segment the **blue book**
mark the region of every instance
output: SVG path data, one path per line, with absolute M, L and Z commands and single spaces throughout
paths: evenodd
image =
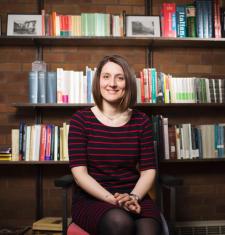
M 208 6 L 207 1 L 202 1 L 203 13 L 203 36 L 204 38 L 208 38 L 209 36 L 209 29 L 208 31 L 209 27 L 208 29 L 209 21 L 209 17 Z
M 29 102 L 32 103 L 38 103 L 38 72 L 36 71 L 30 71 L 28 75 L 28 90 Z
M 203 19 L 203 1 L 199 0 L 196 0 L 196 23 L 197 37 L 202 38 L 204 37 L 204 32 L 203 27 L 204 29 L 203 24 L 204 26 Z
M 177 28 L 176 26 L 177 30 L 177 37 L 186 37 L 187 35 L 187 31 L 186 14 L 186 6 L 184 5 L 177 5 L 176 8 L 176 22 Z
M 92 101 L 92 73 L 91 68 L 86 67 L 87 84 L 87 103 L 91 103 Z
M 206 0 L 205 2 L 207 11 L 208 13 L 208 38 L 212 38 L 213 36 L 213 29 L 214 31 L 213 26 L 214 22 L 213 15 L 213 1 L 209 0 Z
M 46 103 L 46 72 L 42 71 L 39 71 L 38 74 L 38 103 Z
M 57 73 L 55 72 L 47 72 L 46 83 L 47 81 L 46 88 L 46 102 L 49 103 L 57 103 Z

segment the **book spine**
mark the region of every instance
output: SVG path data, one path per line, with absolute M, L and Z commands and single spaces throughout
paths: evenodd
M 46 103 L 46 72 L 42 71 L 39 71 L 38 74 L 38 103 Z
M 57 101 L 57 73 L 55 72 L 47 72 L 47 77 L 46 92 L 47 100 L 46 98 L 47 103 L 56 103 Z
M 38 103 L 38 72 L 36 71 L 30 71 L 28 75 L 28 86 L 29 98 L 29 102 L 32 103 Z
M 203 10 L 202 1 L 198 0 L 196 0 L 196 20 L 197 28 L 196 26 L 197 33 L 197 37 L 202 38 L 204 37 L 203 32 Z
M 186 8 L 187 24 L 187 36 L 190 37 L 195 37 L 197 36 L 196 31 L 196 7 L 193 5 L 187 5 Z
M 177 33 L 177 37 L 186 37 L 186 9 L 185 5 L 180 5 L 176 7 L 176 23 Z

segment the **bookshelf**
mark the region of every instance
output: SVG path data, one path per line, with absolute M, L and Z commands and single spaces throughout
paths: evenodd
M 22 72 L 24 76 L 20 75 L 21 71 L 18 69 L 14 72 L 19 74 L 18 76 L 23 77 L 22 82 L 23 86 L 26 86 L 26 78 L 27 72 L 32 61 L 38 58 L 46 60 L 47 63 L 51 64 L 51 69 L 55 69 L 58 64 L 65 63 L 59 60 L 53 61 L 47 57 L 46 53 L 57 53 L 65 54 L 72 49 L 75 54 L 85 49 L 84 55 L 88 54 L 89 48 L 92 53 L 96 46 L 96 51 L 100 48 L 100 54 L 113 52 L 120 53 L 121 48 L 121 55 L 126 55 L 129 60 L 136 65 L 136 71 L 139 71 L 139 67 L 157 65 L 158 63 L 167 64 L 166 59 L 158 62 L 156 57 L 163 51 L 172 52 L 174 48 L 180 51 L 186 50 L 206 52 L 209 57 L 211 52 L 216 51 L 224 52 L 225 46 L 225 38 L 218 39 L 212 38 L 207 39 L 193 38 L 156 38 L 100 37 L 52 37 L 46 36 L 30 37 L 8 36 L 2 35 L 0 38 L 0 50 L 6 48 L 6 49 L 25 50 L 24 55 L 29 54 L 32 49 L 30 57 L 19 65 L 23 68 Z M 180 123 L 190 120 L 195 123 L 212 122 L 216 120 L 221 122 L 224 121 L 225 109 L 225 104 L 150 104 L 145 103 L 135 105 L 138 109 L 155 114 L 162 114 L 169 117 L 172 123 Z M 5 132 L 8 133 L 11 127 L 16 125 L 21 117 L 25 118 L 28 116 L 30 120 L 35 116 L 33 120 L 39 124 L 46 116 L 52 120 L 59 113 L 63 113 L 63 118 L 70 115 L 73 111 L 81 108 L 91 106 L 91 104 L 27 104 L 26 97 L 21 95 L 23 99 L 10 98 L 12 100 L 7 100 L 7 104 L 13 107 L 15 111 L 10 111 L 10 115 L 4 113 L 7 118 L 3 121 L 7 126 Z M 68 162 L 57 162 L 51 161 L 39 162 L 10 162 L 2 161 L 0 165 L 9 169 L 12 167 L 25 168 L 30 168 L 34 167 L 36 170 L 36 191 L 38 200 L 37 205 L 36 219 L 42 217 L 43 211 L 43 169 L 48 167 L 49 171 L 53 170 L 59 166 L 68 170 Z M 213 164 L 213 166 L 224 166 L 224 159 L 207 159 L 205 160 L 163 160 L 161 163 L 163 168 L 166 168 L 173 172 L 180 167 L 190 174 L 186 168 L 198 168 L 202 166 Z M 158 15 L 159 1 L 145 1 L 147 5 L 140 7 L 147 9 L 149 13 L 151 12 L 150 5 L 154 5 L 153 13 Z M 133 50 L 136 55 L 143 57 L 136 63 L 130 56 Z M 129 14 L 141 14 L 137 11 L 127 9 Z M 89 54 L 90 64 L 97 62 Z M 8 63 L 14 63 L 14 58 L 9 62 L 7 59 L 2 62 Z M 28 113 L 35 113 L 31 118 Z M 51 9 L 51 6 L 46 5 L 45 8 Z M 43 6 L 44 1 L 38 1 Z M 82 65 L 76 64 L 77 68 Z M 8 142 L 4 142 L 5 144 L 10 142 L 8 137 Z M 63 2 L 63 5 L 70 4 Z M 14 51 L 9 52 L 13 55 Z M 75 58 L 72 62 L 76 63 Z M 84 60 L 83 64 L 88 63 Z M 0 97 L 1 101 L 5 98 Z M 39 12 L 42 7 L 39 6 Z M 68 67 L 72 65 L 65 64 Z M 20 13 L 24 11 L 18 10 Z M 187 56 L 187 53 L 182 56 Z
M 126 37 L 111 37 L 113 36 L 105 37 L 77 37 L 69 36 L 71 37 L 55 36 L 37 36 L 33 37 L 23 36 L 6 36 L 2 35 L 0 38 L 0 45 L 3 46 L 64 46 L 68 47 L 75 46 L 91 46 L 89 47 L 98 46 L 106 46 L 110 47 L 117 46 L 129 47 L 133 46 L 154 48 L 161 47 L 172 47 L 174 48 L 179 47 L 184 48 L 188 47 L 197 48 L 225 48 L 225 38 L 216 39 L 214 38 L 176 38 L 156 37 L 150 38 L 142 37 L 144 38 Z

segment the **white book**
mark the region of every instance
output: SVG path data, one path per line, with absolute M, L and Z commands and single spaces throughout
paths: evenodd
M 25 161 L 29 161 L 30 159 L 29 160 L 30 147 L 31 133 L 31 126 L 27 126 L 26 135 L 26 146 L 25 157 Z
M 58 136 L 59 127 L 56 125 L 54 129 L 55 133 L 54 134 L 54 158 L 53 156 L 54 161 L 58 161 L 58 151 L 59 147 L 58 149 L 59 141 L 59 134 Z
M 74 71 L 73 74 L 74 85 L 75 89 L 74 92 L 75 90 L 75 96 L 74 94 L 75 99 L 75 103 L 79 103 L 80 92 L 79 87 L 80 82 L 79 81 L 80 77 L 79 79 L 79 71 Z
M 57 103 L 63 103 L 62 97 L 63 93 L 62 87 L 63 77 L 63 69 L 61 68 L 57 68 Z
M 63 103 L 68 103 L 69 101 L 69 93 L 70 87 L 69 89 L 70 83 L 69 84 L 70 80 L 70 71 L 68 70 L 64 70 L 63 72 L 62 87 L 62 95 Z
M 84 94 L 83 93 L 84 81 L 83 77 L 84 77 L 83 71 L 79 71 L 79 103 L 83 103 L 83 98 Z
M 11 131 L 11 135 L 12 151 L 12 161 L 18 161 L 19 159 L 19 129 L 12 129 Z
M 205 78 L 206 89 L 206 93 L 207 103 L 211 103 L 210 91 L 209 84 L 209 79 L 207 78 Z
M 68 71 L 69 85 L 69 101 L 67 102 L 71 103 L 75 103 L 75 82 L 74 75 L 74 71 Z
M 168 126 L 168 118 L 162 117 L 162 122 L 163 126 L 162 124 L 163 130 L 164 146 L 164 153 L 165 159 L 168 159 L 166 160 L 170 159 L 169 141 Z
M 87 103 L 87 76 L 83 75 L 83 84 L 82 99 L 82 103 Z

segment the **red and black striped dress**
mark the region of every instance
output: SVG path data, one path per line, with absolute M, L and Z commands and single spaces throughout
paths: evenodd
M 90 108 L 86 108 L 78 111 L 73 115 L 70 122 L 69 137 L 69 151 L 70 167 L 83 166 L 87 166 L 89 174 L 104 187 L 112 193 L 118 192 L 122 193 L 125 192 L 130 193 L 134 187 L 139 177 L 139 172 L 136 166 L 139 165 L 139 170 L 156 169 L 153 142 L 152 123 L 147 115 L 137 110 L 133 110 L 131 118 L 126 124 L 120 127 L 112 127 L 102 124 L 94 115 Z M 96 234 L 98 223 L 103 213 L 112 208 L 118 207 L 99 200 L 89 195 L 81 189 L 75 192 L 73 199 L 72 212 L 72 218 L 74 222 L 87 231 L 92 234 Z M 160 221 L 159 211 L 154 203 L 149 196 L 145 196 L 140 203 L 142 209 L 139 217 L 151 217 Z

